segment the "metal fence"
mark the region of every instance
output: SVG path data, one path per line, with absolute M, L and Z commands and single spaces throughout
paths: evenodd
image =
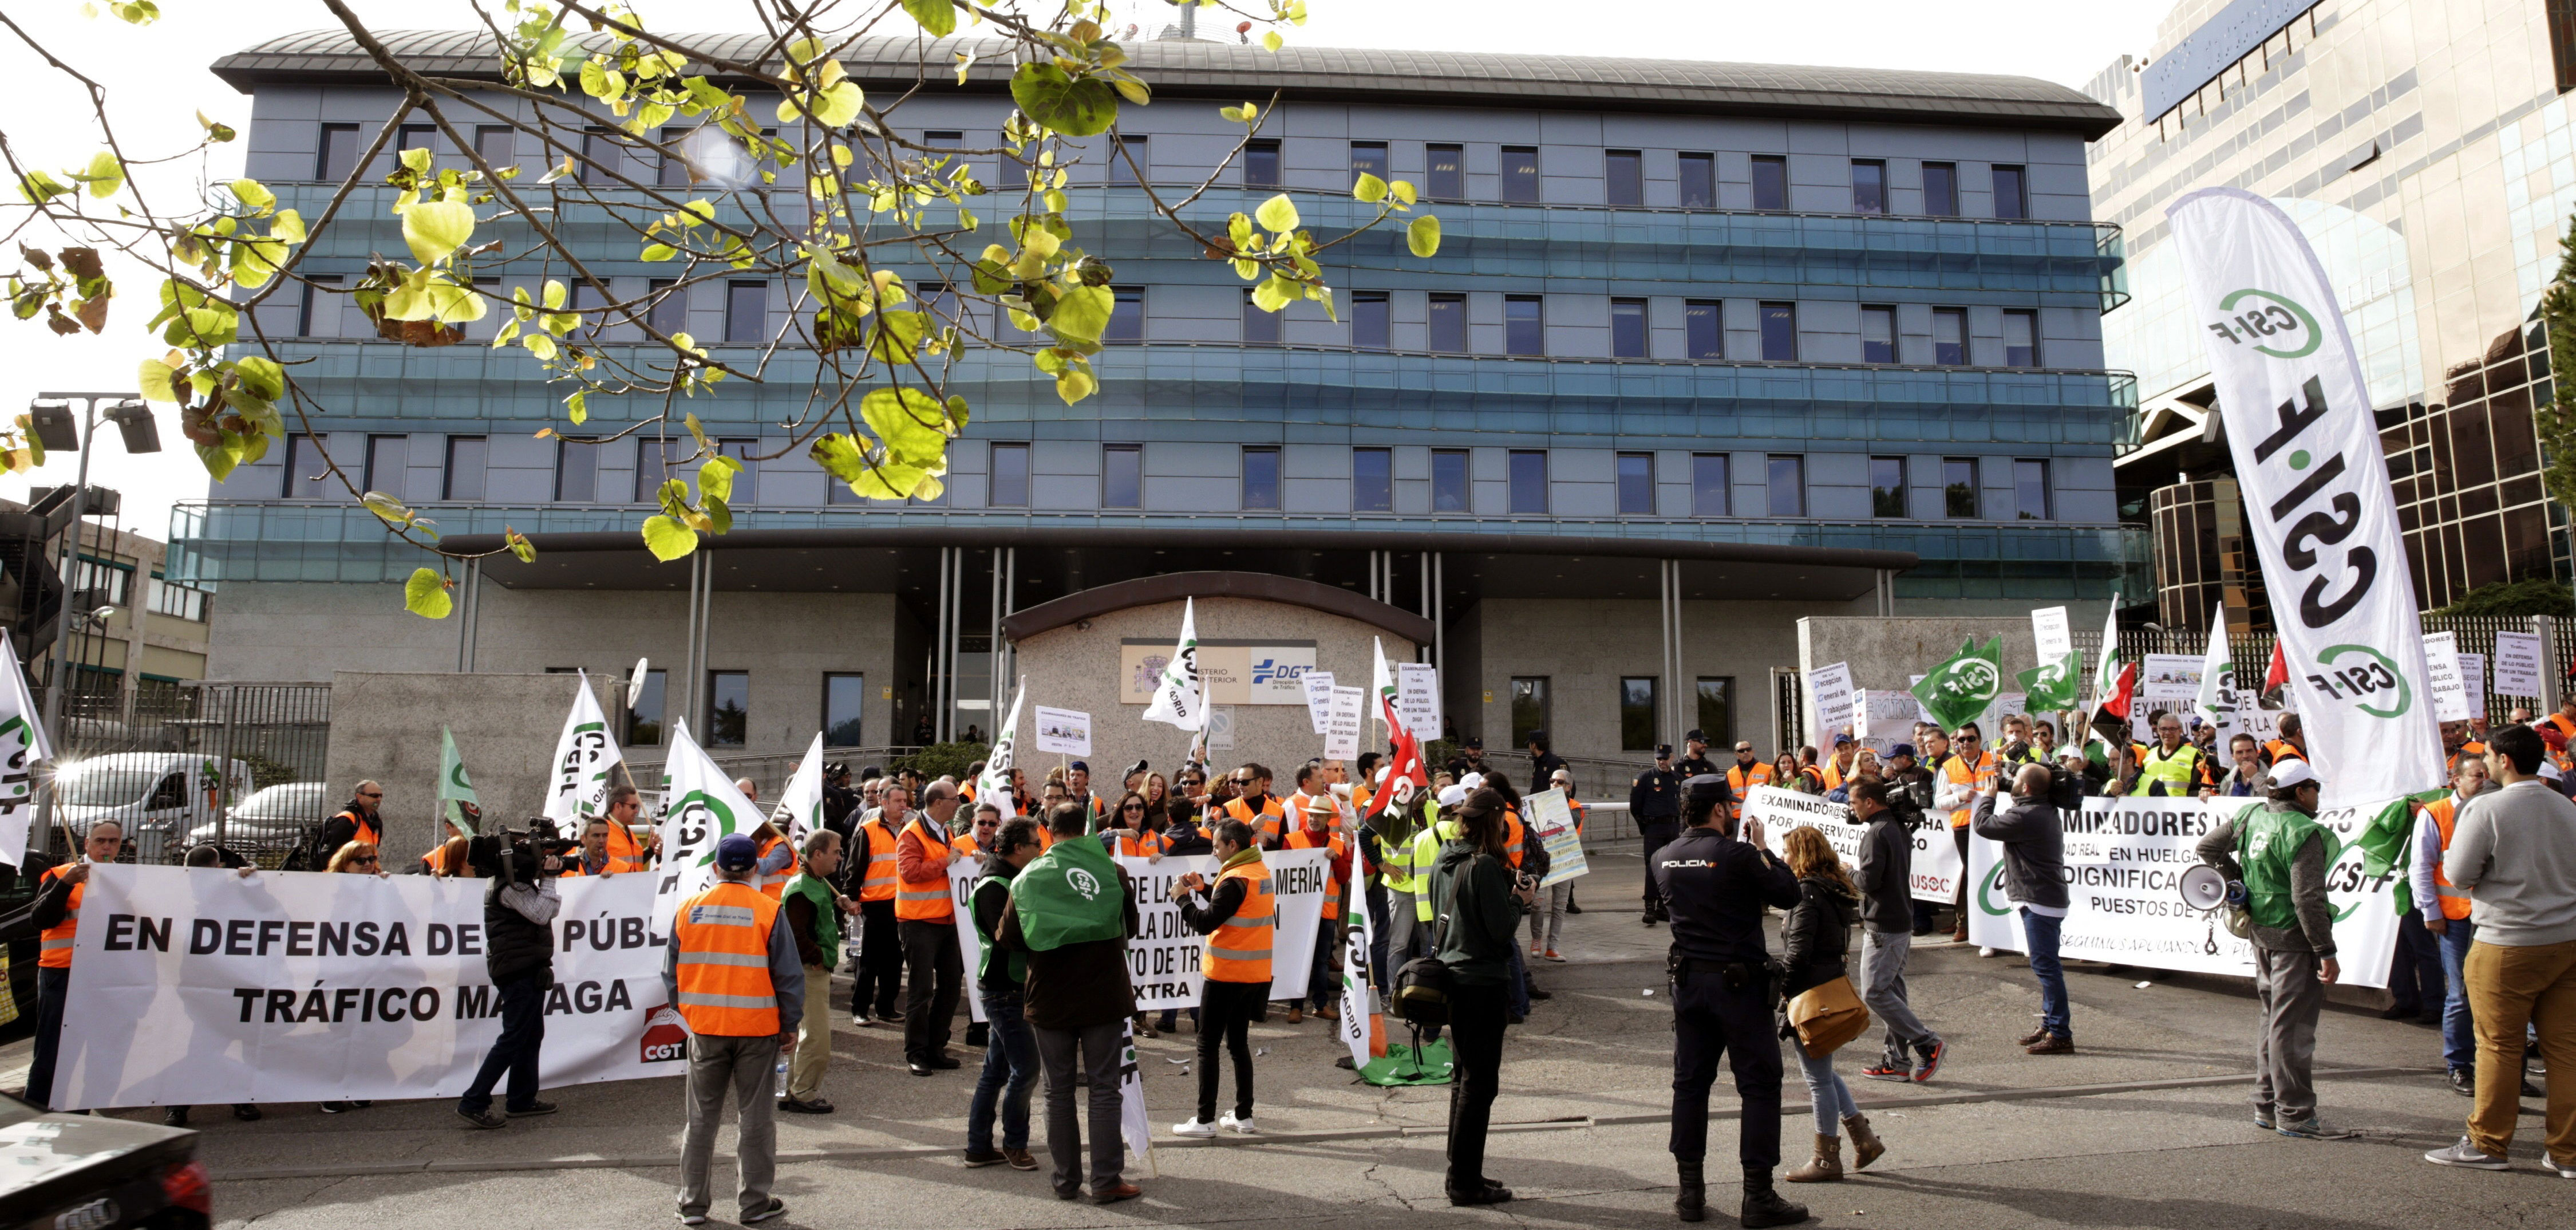
M 115 701 L 69 694 L 55 741 L 51 820 L 44 847 L 60 854 L 94 823 L 114 819 L 126 830 L 128 858 L 142 863 L 175 864 L 195 845 L 215 840 L 272 866 L 329 810 L 323 777 L 328 745 L 330 684 L 191 682 L 176 687 L 143 689 Z
M 2480 616 L 2467 617 L 2426 615 L 2420 621 L 2425 634 L 2453 632 L 2459 652 L 2481 655 L 2489 665 L 2482 675 L 2483 695 L 2471 697 L 2471 710 L 2485 714 L 2491 724 L 2501 725 L 2516 707 L 2529 708 L 2537 715 L 2554 708 L 2558 694 L 2564 690 L 2566 664 L 2576 660 L 2576 621 L 2543 617 Z M 2496 633 L 2505 631 L 2537 633 L 2542 636 L 2542 696 L 2507 695 L 2493 691 L 2493 667 Z M 2166 632 L 2122 631 L 2119 640 L 2124 661 L 2141 661 L 2146 654 L 2178 654 L 2200 659 L 2208 648 L 2208 632 Z M 2268 669 L 2276 637 L 2267 633 L 2230 637 L 2229 650 L 2240 685 L 2259 689 Z M 2074 645 L 2087 667 L 2097 661 L 2102 639 L 2099 631 L 2075 631 Z

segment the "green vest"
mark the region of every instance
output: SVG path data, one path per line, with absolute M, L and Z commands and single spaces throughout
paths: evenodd
M 2140 772 L 2131 797 L 2147 797 L 2156 782 L 2164 783 L 2164 797 L 2193 797 L 2202 754 L 2196 745 L 2185 742 L 2168 756 L 2159 745 L 2151 745 L 2140 762 Z
M 827 966 L 838 961 L 841 935 L 838 909 L 833 890 L 829 884 L 801 871 L 788 881 L 782 892 L 803 895 L 814 905 L 816 915 L 815 930 L 819 948 L 824 953 Z
M 991 976 L 991 967 L 997 953 L 1005 958 L 1005 979 L 1015 986 L 1026 983 L 1025 955 L 1019 951 L 1002 949 L 997 942 L 997 937 L 988 931 L 971 906 L 972 899 L 984 891 L 986 884 L 998 881 L 1007 888 L 1016 875 L 1016 870 L 989 870 L 979 878 L 970 894 L 969 919 L 981 941 L 981 953 L 977 973 L 979 984 Z
M 1440 848 L 1458 835 L 1460 827 L 1456 821 L 1439 821 L 1427 825 L 1408 845 L 1411 853 L 1411 864 L 1415 869 L 1415 881 L 1423 887 L 1414 895 L 1417 920 L 1426 924 L 1433 920 L 1434 912 L 1427 878 L 1437 863 Z
M 2330 866 L 2340 849 L 2335 837 L 2302 812 L 2268 803 L 2248 808 L 2238 819 L 2238 859 L 2244 873 L 2248 912 L 2254 924 L 2276 930 L 2295 930 L 2299 925 L 2291 892 L 2290 869 L 2293 858 L 2312 833 L 2321 838 L 2325 860 Z

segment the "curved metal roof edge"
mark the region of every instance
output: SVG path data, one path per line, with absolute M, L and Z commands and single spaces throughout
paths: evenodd
M 1304 579 L 1268 573 L 1212 570 L 1161 574 L 1095 586 L 1024 609 L 1001 619 L 1003 631 L 1014 643 L 1083 620 L 1125 609 L 1198 597 L 1232 597 L 1288 603 L 1362 622 L 1421 646 L 1432 642 L 1437 630 L 1429 618 L 1335 587 Z

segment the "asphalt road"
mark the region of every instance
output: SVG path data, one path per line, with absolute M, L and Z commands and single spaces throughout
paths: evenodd
M 1910 979 L 1915 1006 L 1953 1045 L 1941 1078 L 1921 1087 L 1858 1080 L 1869 1041 L 1843 1052 L 1842 1070 L 1891 1151 L 1868 1172 L 1836 1185 L 1783 1186 L 1825 1225 L 1901 1227 L 2326 1227 L 2576 1225 L 2576 1188 L 2541 1167 L 2539 1102 L 2527 1102 L 2511 1174 L 2435 1168 L 2417 1156 L 2458 1136 L 2468 1104 L 2442 1084 L 2435 1032 L 2376 1018 L 2376 992 L 2339 993 L 2320 1030 L 2323 1113 L 2363 1133 L 2351 1142 L 2296 1142 L 2252 1127 L 2246 1105 L 2254 1008 L 2247 984 L 2070 965 L 2079 1054 L 2042 1060 L 2010 1047 L 2038 1007 L 2030 975 L 2014 960 L 1941 944 L 1918 950 Z M 781 1194 L 790 1226 L 1062 1228 L 1136 1225 L 1358 1227 L 1485 1222 L 1592 1228 L 1665 1224 L 1674 1182 L 1665 1140 L 1671 1037 L 1661 986 L 1662 931 L 1642 928 L 1630 899 L 1635 860 L 1610 854 L 1583 890 L 1564 965 L 1540 964 L 1539 980 L 1557 994 L 1510 1034 L 1488 1170 L 1522 1197 L 1495 1210 L 1452 1210 L 1441 1197 L 1446 1088 L 1383 1090 L 1353 1084 L 1319 1023 L 1257 1025 L 1260 1141 L 1213 1145 L 1162 1138 L 1149 1162 L 1130 1162 L 1145 1198 L 1106 1208 L 1053 1199 L 1043 1172 L 961 1168 L 956 1157 L 975 1065 L 925 1080 L 907 1075 L 892 1031 L 841 1026 L 826 1092 L 842 1109 L 828 1118 L 781 1116 Z M 672 1224 L 681 1093 L 676 1080 L 558 1089 L 563 1113 L 488 1133 L 467 1131 L 446 1103 L 387 1104 L 338 1118 L 288 1104 L 245 1126 L 210 1106 L 199 1113 L 220 1224 L 295 1227 L 619 1226 Z M 1141 1044 L 1158 1129 L 1188 1116 L 1195 1037 L 1183 1034 Z M 1712 1127 L 1711 1204 L 1732 1211 L 1735 1099 L 1722 1078 Z M 1791 1063 L 1783 1137 L 1793 1166 L 1813 1139 L 1802 1086 Z M 23 1064 L 23 1044 L 0 1056 L 0 1069 Z M 718 1190 L 726 1194 L 731 1166 L 719 1149 Z

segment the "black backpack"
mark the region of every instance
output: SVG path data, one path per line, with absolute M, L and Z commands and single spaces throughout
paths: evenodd
M 286 871 L 317 872 L 326 870 L 333 851 L 325 847 L 324 834 L 329 821 L 325 820 L 310 827 L 285 858 L 280 869 Z
M 1432 955 L 1414 958 L 1403 965 L 1396 974 L 1393 998 L 1395 1008 L 1401 1019 L 1418 1026 L 1442 1026 L 1450 1023 L 1450 999 L 1454 983 L 1453 971 L 1436 956 L 1444 941 L 1449 918 L 1445 912 L 1438 917 L 1432 947 Z

